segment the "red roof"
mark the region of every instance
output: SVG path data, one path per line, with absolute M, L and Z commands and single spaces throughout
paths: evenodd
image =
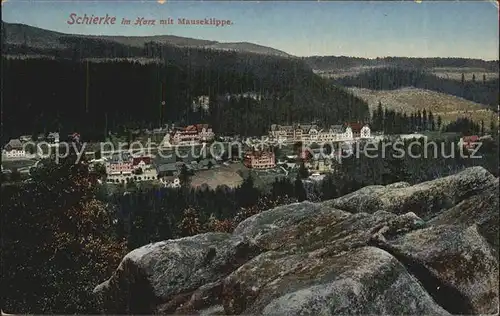
M 133 164 L 134 166 L 138 165 L 141 161 L 144 161 L 145 164 L 151 164 L 151 157 L 134 157 L 133 160 Z
M 245 153 L 245 158 L 264 158 L 273 157 L 274 155 L 274 153 L 270 151 L 249 151 Z
M 208 129 L 209 127 L 209 125 L 207 124 L 198 124 L 194 125 L 190 125 L 184 128 L 182 128 L 179 130 L 186 132 L 200 132 L 203 128 Z
M 301 152 L 300 157 L 300 158 L 304 160 L 308 160 L 312 158 L 313 156 L 311 152 L 307 150 L 305 150 Z
M 363 125 L 362 123 L 352 122 L 354 123 L 347 123 L 346 125 L 351 127 L 353 133 L 360 133 L 361 129 L 362 129 Z
M 479 136 L 475 135 L 471 135 L 473 136 L 465 136 L 463 137 L 463 141 L 464 143 L 473 142 L 477 142 L 479 140 Z

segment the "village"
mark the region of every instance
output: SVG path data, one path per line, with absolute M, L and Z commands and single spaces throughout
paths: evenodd
M 302 163 L 307 170 L 311 181 L 321 180 L 326 174 L 334 170 L 341 163 L 339 153 L 352 150 L 352 145 L 361 141 L 377 141 L 383 139 L 384 135 L 371 133 L 369 125 L 356 122 L 340 125 L 333 125 L 325 129 L 315 124 L 271 125 L 267 136 L 246 138 L 217 135 L 209 124 L 199 124 L 180 127 L 168 126 L 142 132 L 134 131 L 142 148 L 113 148 L 104 151 L 102 144 L 86 144 L 85 155 L 89 164 L 89 168 L 99 174 L 101 182 L 111 184 L 125 184 L 143 182 L 148 182 L 167 187 L 180 187 L 179 175 L 184 168 L 193 176 L 193 186 L 208 186 L 214 188 L 220 185 L 235 187 L 251 172 L 264 182 L 273 180 L 277 178 L 294 176 Z M 40 149 L 27 148 L 26 143 L 34 143 L 31 136 L 22 136 L 18 139 L 11 139 L 2 152 L 2 174 L 17 174 L 11 178 L 28 178 L 41 160 Z M 58 133 L 54 132 L 39 136 L 35 142 L 42 142 L 49 147 L 57 147 L 62 141 Z M 425 137 L 423 134 L 398 135 L 400 139 Z M 478 140 L 474 137 L 460 139 L 463 145 Z M 148 146 L 152 136 L 160 141 L 157 146 Z M 309 151 L 300 150 L 297 144 L 311 145 Z M 81 138 L 77 133 L 67 136 L 73 138 Z

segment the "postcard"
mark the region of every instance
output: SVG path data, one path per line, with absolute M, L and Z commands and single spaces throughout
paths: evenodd
M 0 248 L 1 314 L 234 315 L 498 315 L 499 311 L 499 44 L 498 1 L 140 1 L 2 0 L 2 91 L 1 114 L 2 167 Z

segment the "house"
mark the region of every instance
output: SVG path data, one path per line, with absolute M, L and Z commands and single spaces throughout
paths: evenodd
M 325 180 L 323 179 L 327 176 L 323 174 L 324 175 L 317 173 L 312 173 L 314 174 L 310 175 L 308 179 L 312 181 L 320 181 Z
M 174 152 L 173 151 L 161 150 L 163 151 L 159 151 L 152 160 L 152 164 L 157 165 L 159 165 L 169 163 L 175 163 L 176 161 L 176 157 Z
M 217 165 L 217 161 L 214 159 L 202 159 L 198 164 L 198 168 L 201 169 L 210 169 L 212 167 Z
M 245 153 L 243 164 L 248 168 L 263 169 L 274 168 L 276 165 L 275 160 L 275 156 L 274 152 L 266 151 L 254 151 L 256 150 Z
M 143 170 L 150 167 L 152 163 L 152 161 L 151 157 L 147 156 L 142 156 L 144 157 L 133 157 L 132 160 L 132 166 L 134 170 L 141 168 Z
M 361 135 L 361 131 L 364 126 L 362 123 L 356 122 L 349 122 L 351 123 L 346 123 L 346 131 L 350 128 L 352 136 L 352 137 L 349 138 L 359 138 Z
M 70 142 L 74 142 L 78 143 L 80 141 L 81 137 L 81 135 L 79 133 L 75 132 L 74 133 L 68 134 L 67 138 Z
M 107 163 L 106 166 L 106 173 L 109 175 L 127 175 L 132 174 L 133 169 L 132 164 L 131 162 L 127 161 L 123 162 L 115 162 Z
M 329 130 L 331 133 L 340 134 L 344 133 L 345 127 L 344 125 L 331 125 Z
M 399 135 L 399 137 L 401 140 L 405 140 L 420 139 L 428 137 L 422 134 L 414 133 L 412 134 L 403 134 Z
M 475 135 L 471 135 L 473 136 L 465 136 L 460 139 L 459 144 L 464 147 L 468 150 L 474 150 L 480 141 L 479 136 Z
M 163 147 L 169 147 L 173 144 L 170 143 L 171 137 L 170 133 L 166 133 L 162 141 L 160 146 Z
M 200 109 L 204 111 L 208 111 L 209 109 L 210 100 L 209 96 L 205 95 L 203 95 L 198 97 L 194 100 L 193 101 L 192 103 L 193 111 L 196 112 Z
M 24 136 L 20 136 L 20 138 L 19 138 L 21 142 L 27 142 L 32 141 L 32 136 L 28 135 L 22 135 Z
M 181 128 L 174 131 L 168 140 L 170 144 L 175 145 L 194 145 L 210 141 L 214 139 L 215 135 L 211 127 L 207 124 L 198 124 L 194 125 L 190 125 L 184 128 Z
M 372 138 L 371 133 L 371 131 L 368 125 L 365 125 L 361 128 L 360 133 L 360 138 L 366 139 L 368 138 Z
M 177 163 L 168 163 L 164 164 L 156 166 L 156 170 L 159 178 L 160 177 L 161 178 L 167 176 L 173 176 L 173 175 L 178 173 L 178 166 L 175 164 Z
M 6 144 L 2 153 L 2 157 L 4 157 L 7 159 L 23 159 L 28 158 L 28 152 L 24 149 L 23 145 L 19 139 L 11 139 L 8 144 Z
M 228 101 L 232 99 L 240 100 L 242 98 L 250 98 L 258 101 L 262 100 L 262 95 L 259 93 L 253 91 L 250 91 L 246 92 L 238 94 L 231 94 L 227 93 L 223 96 L 219 96 L 219 99 L 222 100 L 226 100 Z
M 47 141 L 50 143 L 59 143 L 60 139 L 59 134 L 58 132 L 52 132 L 54 133 L 49 133 L 47 137 Z
M 19 151 L 23 149 L 23 145 L 21 141 L 18 139 L 12 139 L 5 145 L 4 149 L 8 151 L 16 150 Z
M 172 176 L 168 176 L 160 179 L 160 182 L 164 184 L 166 188 L 167 187 L 172 188 L 177 188 L 181 187 L 180 179 L 177 177 Z

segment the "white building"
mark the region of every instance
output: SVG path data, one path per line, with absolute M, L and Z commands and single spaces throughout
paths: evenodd
M 169 144 L 174 145 L 195 145 L 213 140 L 215 136 L 215 134 L 212 129 L 208 124 L 198 124 L 196 125 L 191 125 L 181 129 L 175 130 L 168 140 Z
M 348 141 L 354 140 L 355 136 L 352 129 L 349 125 L 345 126 L 341 125 L 334 125 L 327 129 L 319 129 L 315 124 L 309 125 L 300 124 L 289 126 L 283 126 L 272 124 L 269 134 L 270 139 L 280 142 L 309 142 L 324 143 Z M 370 137 L 370 130 L 368 126 L 364 126 L 364 136 Z
M 166 186 L 164 187 L 173 188 L 180 188 L 181 186 L 180 180 L 179 178 L 175 178 L 172 180 L 167 180 L 163 178 L 161 178 L 160 181 L 162 183 Z
M 9 151 L 5 150 L 3 150 L 2 154 L 5 158 L 10 159 L 19 159 L 28 158 L 28 153 L 24 150 L 13 149 Z
M 360 133 L 360 138 L 372 138 L 371 136 L 371 132 L 370 128 L 366 125 L 362 127 Z
M 3 151 L 2 152 L 2 158 L 11 159 L 24 159 L 28 158 L 29 154 L 26 152 L 22 143 L 19 139 L 11 139 L 5 146 Z
M 426 138 L 428 137 L 422 134 L 415 133 L 413 134 L 403 134 L 399 135 L 399 138 L 403 140 L 419 139 Z
M 206 95 L 203 95 L 198 97 L 194 100 L 193 101 L 192 105 L 193 109 L 195 112 L 199 110 L 200 109 L 204 111 L 208 111 L 209 109 L 210 98 Z

